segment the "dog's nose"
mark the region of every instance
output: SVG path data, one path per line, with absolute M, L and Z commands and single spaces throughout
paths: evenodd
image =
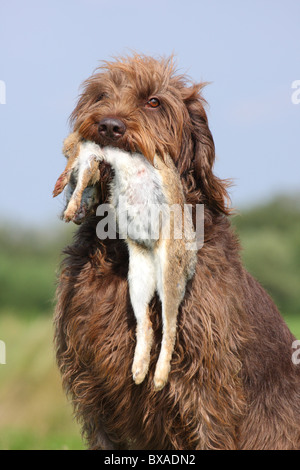
M 121 120 L 113 118 L 105 118 L 100 121 L 98 129 L 99 129 L 99 134 L 103 137 L 107 138 L 111 140 L 116 140 L 123 136 L 126 130 L 126 126 L 125 125 Z

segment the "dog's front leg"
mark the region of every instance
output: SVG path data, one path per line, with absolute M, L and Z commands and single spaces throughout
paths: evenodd
M 153 332 L 151 322 L 149 316 L 149 304 L 154 294 L 156 286 L 155 271 L 152 253 L 146 249 L 132 242 L 128 241 L 129 255 L 129 270 L 128 277 L 130 297 L 135 317 L 137 322 L 136 331 L 136 344 L 132 369 L 133 379 L 136 384 L 140 384 L 144 380 L 149 368 L 150 358 L 150 354 L 153 338 Z

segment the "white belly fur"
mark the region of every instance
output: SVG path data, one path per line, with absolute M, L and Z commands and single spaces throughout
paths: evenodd
M 106 147 L 102 149 L 104 156 L 104 160 L 108 162 L 112 167 L 115 173 L 110 190 L 110 202 L 116 212 L 116 217 L 118 228 L 121 233 L 127 229 L 128 237 L 134 239 L 136 243 L 153 248 L 156 241 L 151 238 L 152 233 L 158 233 L 153 226 L 151 234 L 151 223 L 158 223 L 159 219 L 158 211 L 162 204 L 166 202 L 163 192 L 162 181 L 160 173 L 144 156 L 138 153 L 129 153 L 116 148 Z M 126 218 L 120 217 L 121 210 L 126 211 Z M 126 225 L 125 227 L 121 226 L 123 221 Z M 150 216 L 152 210 L 152 219 Z

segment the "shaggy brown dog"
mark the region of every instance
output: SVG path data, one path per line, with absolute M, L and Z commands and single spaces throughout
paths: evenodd
M 139 151 L 151 162 L 155 153 L 171 155 L 180 174 L 187 202 L 194 205 L 205 203 L 205 244 L 199 252 L 195 277 L 188 283 L 185 297 L 179 312 L 177 335 L 169 381 L 162 391 L 156 392 L 153 386 L 153 376 L 161 341 L 161 305 L 156 297 L 151 304 L 151 320 L 155 332 L 149 372 L 143 383 L 137 386 L 132 379 L 131 368 L 135 345 L 135 321 L 129 298 L 127 277 L 128 271 L 128 254 L 124 240 L 98 240 L 96 233 L 97 217 L 89 216 L 78 230 L 73 246 L 66 249 L 57 293 L 58 297 L 55 320 L 57 357 L 65 389 L 72 398 L 77 416 L 80 420 L 90 449 L 300 449 L 300 370 L 292 361 L 294 339 L 272 301 L 259 284 L 246 272 L 241 263 L 237 238 L 231 229 L 228 217 L 226 184 L 214 175 L 212 169 L 215 157 L 213 140 L 208 125 L 200 85 L 190 84 L 184 76 L 176 76 L 171 61 L 136 56 L 107 63 L 85 83 L 84 90 L 72 115 L 74 127 L 85 138 L 104 146 L 108 145 L 131 151 Z M 101 202 L 105 201 L 110 174 L 107 168 L 101 167 Z

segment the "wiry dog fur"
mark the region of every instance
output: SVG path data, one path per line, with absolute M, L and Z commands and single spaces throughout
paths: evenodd
M 78 230 L 73 245 L 66 249 L 58 286 L 55 325 L 57 357 L 65 388 L 72 399 L 77 417 L 81 420 L 83 431 L 90 449 L 300 449 L 300 371 L 291 359 L 293 337 L 267 293 L 245 270 L 241 264 L 238 241 L 231 228 L 228 216 L 226 183 L 215 176 L 212 169 L 215 157 L 213 140 L 209 129 L 201 93 L 202 85 L 190 84 L 185 77 L 176 75 L 171 60 L 155 60 L 148 57 L 135 56 L 107 63 L 84 84 L 84 90 L 72 115 L 73 126 L 85 138 L 103 146 L 110 145 L 98 132 L 98 124 L 104 116 L 116 117 L 126 124 L 126 132 L 114 145 L 124 150 L 141 152 L 152 162 L 155 153 L 171 155 L 181 178 L 186 200 L 190 204 L 205 203 L 205 244 L 199 251 L 195 277 L 189 283 L 179 312 L 177 335 L 169 381 L 162 391 L 156 392 L 153 386 L 153 376 L 161 339 L 161 307 L 157 297 L 151 303 L 150 314 L 154 332 L 154 339 L 149 372 L 142 384 L 136 386 L 131 379 L 131 367 L 135 344 L 135 322 L 128 294 L 128 252 L 123 240 L 98 240 L 96 233 L 97 217 L 88 217 Z M 110 175 L 106 168 L 100 167 L 101 191 L 100 203 L 105 201 Z M 145 105 L 153 95 L 162 103 L 157 109 L 150 109 Z

